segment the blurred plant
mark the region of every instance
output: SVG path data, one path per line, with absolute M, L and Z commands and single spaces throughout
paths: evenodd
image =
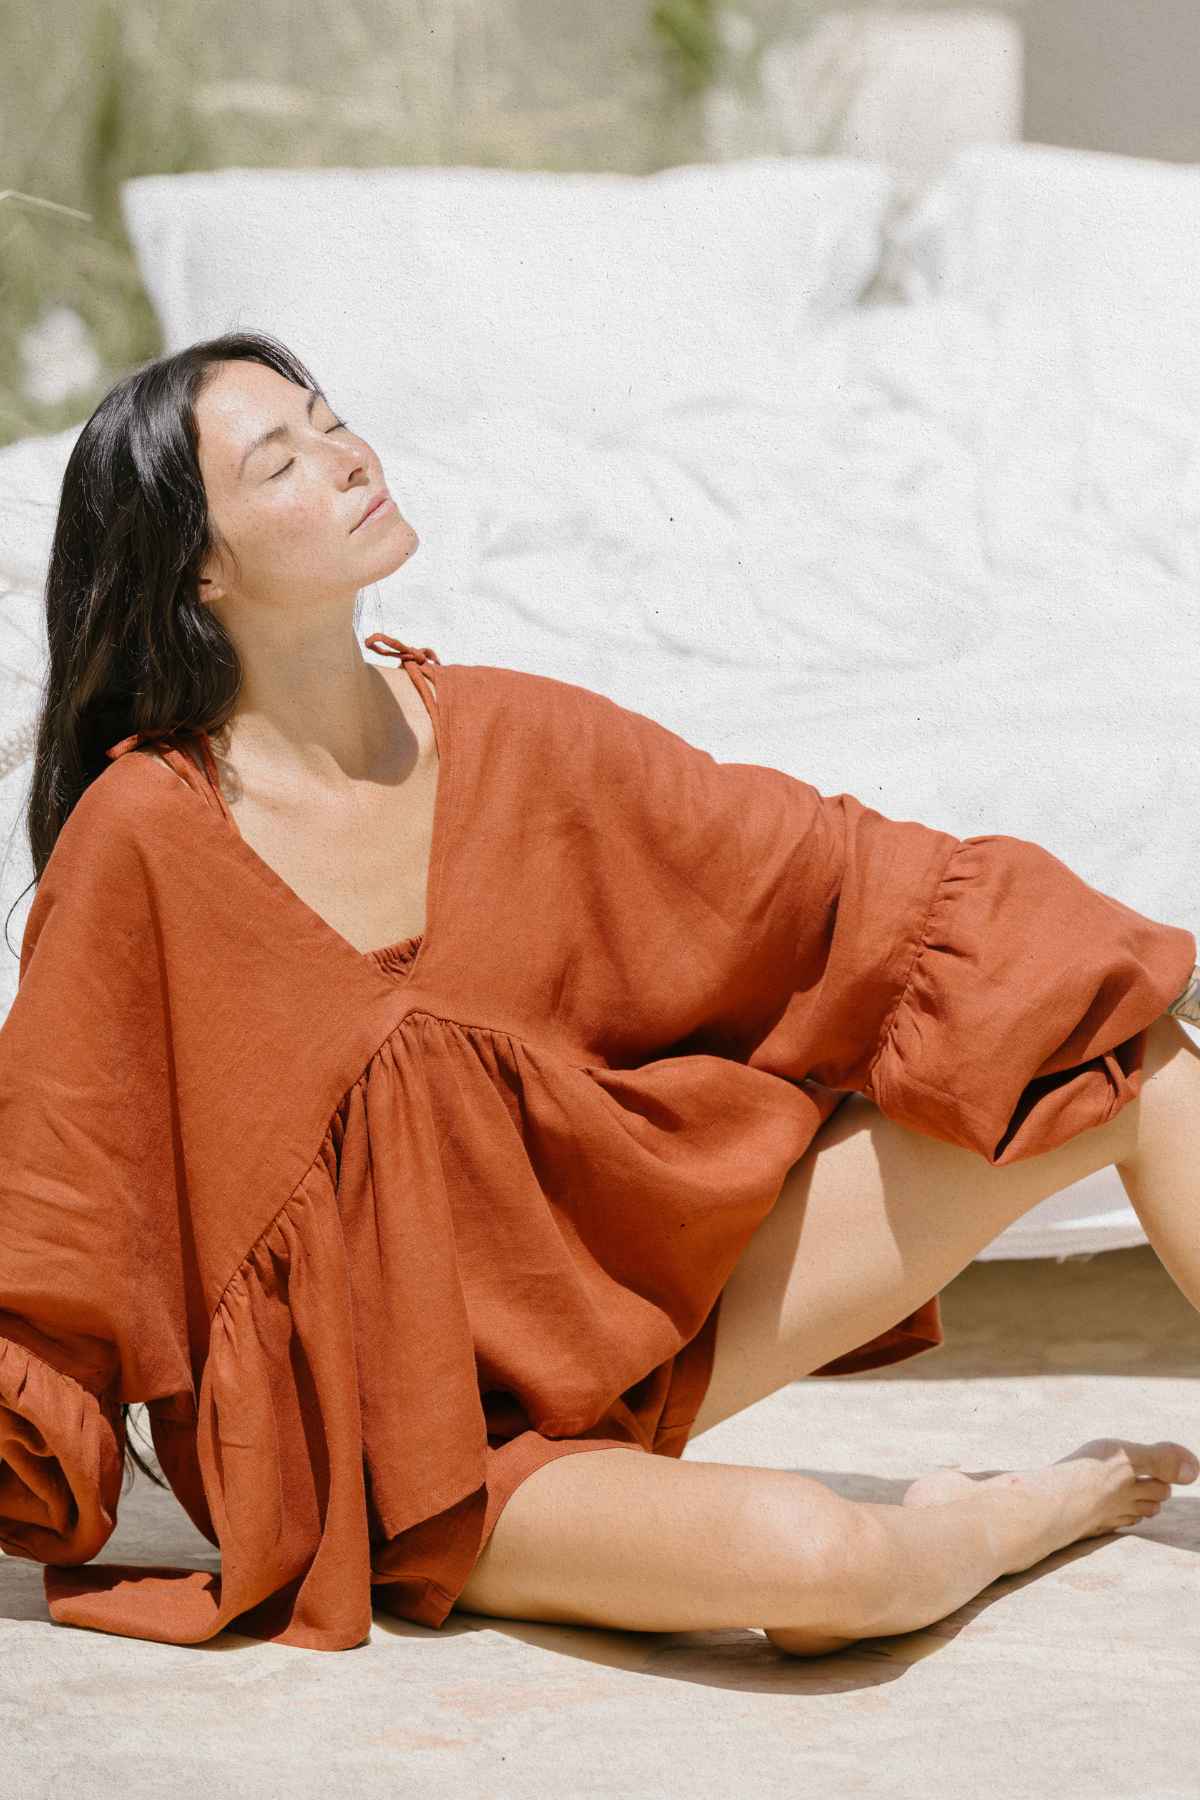
M 879 0 L 863 7 L 847 0 L 838 8 L 826 0 L 740 0 L 740 4 L 716 6 L 713 21 L 719 47 L 710 60 L 713 76 L 698 93 L 703 155 L 717 159 L 762 155 L 818 156 L 843 153 L 855 103 L 873 72 L 881 19 L 908 11 L 912 0 Z M 917 0 L 937 10 L 945 0 Z
M 652 8 L 650 23 L 652 31 L 667 51 L 683 96 L 693 97 L 701 93 L 719 77 L 724 47 L 721 29 L 719 0 L 659 0 Z
M 60 304 L 47 309 L 36 324 L 24 333 L 20 342 L 23 390 L 39 406 L 52 407 L 88 389 L 100 378 L 102 368 L 92 336 L 86 323 L 74 309 Z
M 741 7 L 716 0 L 660 0 L 651 11 L 651 28 L 672 69 L 676 104 L 699 118 L 700 155 L 734 156 L 785 150 L 807 154 L 829 153 L 837 148 L 846 113 L 867 64 L 866 44 L 879 13 L 903 11 L 907 0 L 881 0 L 873 8 L 832 10 L 829 0 L 745 0 Z
M 87 416 L 119 370 L 157 347 L 158 327 L 129 250 L 114 191 L 113 160 L 121 131 L 119 12 L 114 0 L 104 0 L 72 18 L 76 36 L 54 30 L 55 17 L 47 25 L 30 14 L 5 48 L 10 54 L 5 101 L 12 116 L 5 175 L 11 185 L 0 202 L 0 302 L 7 328 L 0 336 L 0 445 L 64 429 Z

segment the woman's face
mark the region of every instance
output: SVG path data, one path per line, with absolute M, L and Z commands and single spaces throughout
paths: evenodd
M 387 487 L 378 460 L 369 446 L 317 395 L 262 364 L 241 360 L 222 363 L 197 401 L 199 460 L 211 516 L 239 562 L 211 556 L 202 569 L 201 598 L 291 608 L 306 601 L 352 600 L 362 587 L 398 569 L 418 545 L 418 535 L 391 500 L 359 527 L 365 506 Z M 259 438 L 279 427 L 281 433 L 260 444 Z

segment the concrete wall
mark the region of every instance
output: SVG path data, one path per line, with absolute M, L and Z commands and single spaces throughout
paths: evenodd
M 1025 139 L 1175 161 L 1200 161 L 1200 0 L 1032 0 L 1020 11 L 1026 42 Z

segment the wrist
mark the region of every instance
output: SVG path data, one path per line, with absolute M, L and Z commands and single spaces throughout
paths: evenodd
M 1191 977 L 1183 992 L 1167 1009 L 1168 1014 L 1192 1024 L 1200 1025 L 1200 964 L 1193 968 Z

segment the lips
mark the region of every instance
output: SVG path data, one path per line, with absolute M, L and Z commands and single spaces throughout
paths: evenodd
M 358 523 L 352 530 L 356 530 L 382 505 L 391 497 L 385 488 L 379 492 L 368 504 L 366 509 L 360 517 Z

